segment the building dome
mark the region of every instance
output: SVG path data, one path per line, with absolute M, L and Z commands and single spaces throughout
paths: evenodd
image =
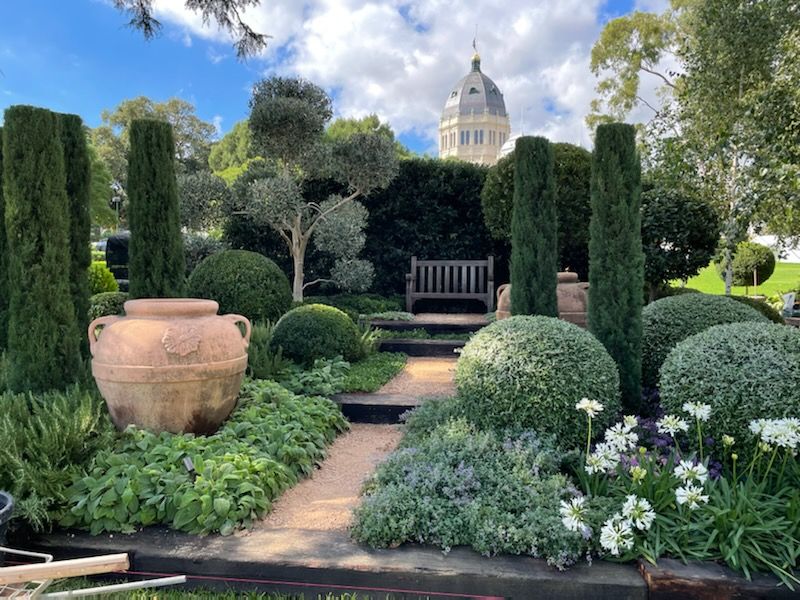
M 439 125 L 439 158 L 455 158 L 483 165 L 493 165 L 497 160 L 499 150 L 507 140 L 510 132 L 510 123 L 502 94 L 494 82 L 481 72 L 481 59 L 476 51 L 472 58 L 472 70 L 452 88 L 443 110 Z
M 522 137 L 522 134 L 518 133 L 509 137 L 505 143 L 501 146 L 499 153 L 498 158 L 502 158 L 506 156 L 514 151 L 516 142 L 518 138 Z
M 442 118 L 444 119 L 460 115 L 480 114 L 486 112 L 492 115 L 503 117 L 507 116 L 503 96 L 496 84 L 487 76 L 480 71 L 480 57 L 476 52 L 472 58 L 472 70 L 457 83 L 451 91 L 444 107 Z

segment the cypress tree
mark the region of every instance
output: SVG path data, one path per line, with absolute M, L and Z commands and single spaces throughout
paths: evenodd
M 514 197 L 511 228 L 512 240 L 511 265 L 511 308 L 514 315 L 543 315 L 557 317 L 558 313 L 556 292 L 558 264 L 557 233 L 557 217 L 553 151 L 548 139 L 541 137 L 522 137 L 516 141 L 515 152 Z
M 81 336 L 81 350 L 84 355 L 88 355 L 88 337 L 84 334 L 88 325 L 89 295 L 88 270 L 91 263 L 90 234 L 91 223 L 89 210 L 90 202 L 91 171 L 89 155 L 82 121 L 78 115 L 62 114 L 60 118 L 66 180 L 66 188 L 69 205 L 70 227 L 70 290 L 77 323 Z
M 175 149 L 171 125 L 165 122 L 141 119 L 132 121 L 130 131 L 130 148 L 128 178 L 128 193 L 129 203 L 128 216 L 131 233 L 129 252 L 129 290 L 132 298 L 151 297 L 180 297 L 184 290 L 185 272 L 178 197 L 174 163 Z
M 13 391 L 38 391 L 60 388 L 75 381 L 79 368 L 79 333 L 76 323 L 70 288 L 69 213 L 59 119 L 56 114 L 44 109 L 27 106 L 13 106 L 5 111 L 4 138 L 4 158 L 5 220 L 7 236 L 10 291 L 8 341 L 8 386 Z
M 7 344 L 8 313 L 9 295 L 8 264 L 7 247 L 5 225 L 5 206 L 3 190 L 3 129 L 0 127 L 0 350 L 6 348 Z
M 641 338 L 642 334 L 641 313 L 643 301 L 644 273 L 644 258 L 642 249 L 640 208 L 641 170 L 635 143 L 635 129 L 630 125 L 615 123 L 598 126 L 592 168 L 591 193 L 592 216 L 590 221 L 588 322 L 590 329 L 604 345 L 619 367 L 623 404 L 630 410 L 638 408 L 641 401 Z

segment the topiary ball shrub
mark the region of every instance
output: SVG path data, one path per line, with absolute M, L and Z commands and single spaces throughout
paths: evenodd
M 736 301 L 751 307 L 759 312 L 772 322 L 779 324 L 785 324 L 785 321 L 779 311 L 762 299 L 743 296 L 735 296 L 731 295 L 730 298 Z
M 258 253 L 241 250 L 225 250 L 204 259 L 191 274 L 188 280 L 189 293 L 191 297 L 212 299 L 218 302 L 220 314 L 231 313 L 240 314 L 253 321 L 277 321 L 291 306 L 292 296 L 287 277 L 273 261 Z
M 690 293 L 660 299 L 644 307 L 642 314 L 643 327 L 642 350 L 642 369 L 643 383 L 645 387 L 655 387 L 658 382 L 660 368 L 672 348 L 681 341 L 712 326 L 746 321 L 767 322 L 766 318 L 753 308 L 724 296 Z
M 755 437 L 747 430 L 751 420 L 761 418 L 797 417 L 800 413 L 800 330 L 783 325 L 747 322 L 715 326 L 682 341 L 670 352 L 661 370 L 660 384 L 662 405 L 668 412 L 681 412 L 684 402 L 704 401 L 713 407 L 710 418 L 702 431 L 719 441 L 724 433 L 736 437 L 736 451 L 742 456 L 755 446 Z
M 331 358 L 339 356 L 350 362 L 361 359 L 360 334 L 355 322 L 342 311 L 333 307 L 319 304 L 298 306 L 286 313 L 275 326 L 270 344 L 273 351 L 282 348 L 284 356 L 302 364 L 309 365 L 319 358 Z
M 129 294 L 124 292 L 105 292 L 90 296 L 89 303 L 88 317 L 90 321 L 102 316 L 115 315 L 122 315 L 124 311 L 124 304 L 129 298 Z
M 539 316 L 516 316 L 489 325 L 475 334 L 463 349 L 456 368 L 455 381 L 465 416 L 478 425 L 495 429 L 510 428 L 534 429 L 543 434 L 555 434 L 564 449 L 576 448 L 584 444 L 587 431 L 586 415 L 574 407 L 584 396 L 604 403 L 605 410 L 595 418 L 594 431 L 600 432 L 617 417 L 620 407 L 619 377 L 616 364 L 602 345 L 592 334 L 572 324 L 555 318 Z
M 93 295 L 110 292 L 115 292 L 119 291 L 119 286 L 113 274 L 108 268 L 105 263 L 97 261 L 90 264 L 88 271 L 89 293 Z

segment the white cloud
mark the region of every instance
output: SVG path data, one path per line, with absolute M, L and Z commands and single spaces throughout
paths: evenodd
M 555 141 L 565 141 L 590 146 L 592 141 L 584 123 L 596 82 L 589 69 L 589 52 L 602 27 L 598 16 L 602 8 L 602 0 L 477 0 L 467 3 L 462 0 L 306 0 L 268 0 L 244 13 L 248 23 L 256 30 L 274 36 L 265 54 L 252 62 L 255 67 L 263 60 L 265 74 L 301 75 L 336 93 L 336 115 L 361 116 L 374 112 L 390 123 L 397 133 L 411 132 L 428 137 L 434 150 L 440 113 L 452 85 L 468 72 L 476 22 L 483 70 L 502 89 L 514 132 L 519 130 L 523 114 L 525 132 L 546 135 Z M 200 17 L 185 10 L 181 0 L 155 0 L 158 17 L 179 24 L 199 37 L 228 44 L 231 40 L 214 26 L 204 26 Z M 641 5 L 661 4 L 665 0 L 638 0 Z
M 216 131 L 216 136 L 222 136 L 222 127 L 223 117 L 220 115 L 214 115 L 212 119 L 212 123 Z

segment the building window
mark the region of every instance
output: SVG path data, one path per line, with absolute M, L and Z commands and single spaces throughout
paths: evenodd
M 470 132 L 471 131 L 467 130 L 465 132 L 465 137 L 466 145 L 469 145 L 470 143 Z
M 480 132 L 480 140 L 479 142 L 482 146 L 484 143 L 484 130 L 481 129 Z
M 471 87 L 468 93 L 470 95 L 474 94 L 478 94 L 480 93 L 478 89 L 474 87 Z
M 464 145 L 465 144 L 464 135 L 464 130 L 460 131 L 460 145 Z

